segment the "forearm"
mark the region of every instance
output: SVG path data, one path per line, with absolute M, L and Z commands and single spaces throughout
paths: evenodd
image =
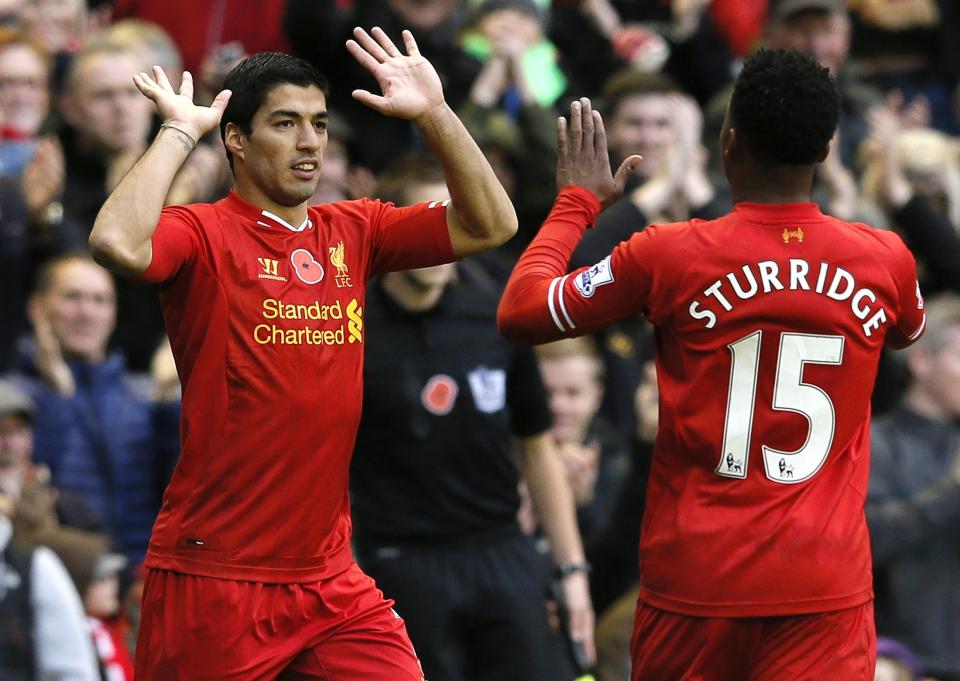
M 97 217 L 90 235 L 89 243 L 93 257 L 103 266 L 119 274 L 134 275 L 142 273 L 150 264 L 152 253 L 151 238 L 155 230 L 167 195 L 177 173 L 192 149 L 192 145 L 183 133 L 172 129 L 162 129 L 158 137 L 122 180 L 106 200 Z
M 510 278 L 498 308 L 498 323 L 501 333 L 511 341 L 521 343 L 543 343 L 567 336 L 551 320 L 551 314 L 548 308 L 548 290 L 553 280 L 565 274 L 573 252 L 587 228 L 596 218 L 600 208 L 599 203 L 591 193 L 579 187 L 570 187 L 561 191 L 549 216 L 537 235 L 518 261 Z
M 517 218 L 512 203 L 483 154 L 454 112 L 444 103 L 428 115 L 417 121 L 418 128 L 428 146 L 443 166 L 445 177 L 452 201 L 448 211 L 448 220 L 454 220 L 451 235 L 456 255 L 462 257 L 498 246 L 513 236 L 517 230 Z
M 524 474 L 536 512 L 550 542 L 554 559 L 557 564 L 584 562 L 584 553 L 578 528 L 573 494 L 564 472 L 562 464 L 549 432 L 529 439 L 524 443 L 522 462 Z

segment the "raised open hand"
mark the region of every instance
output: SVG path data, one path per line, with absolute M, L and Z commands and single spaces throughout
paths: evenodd
M 159 114 L 164 123 L 174 126 L 192 136 L 194 143 L 211 130 L 218 126 L 231 94 L 229 90 L 221 91 L 209 107 L 196 105 L 193 101 L 194 92 L 192 75 L 188 72 L 184 72 L 179 93 L 175 92 L 163 70 L 158 66 L 153 66 L 153 77 L 142 71 L 133 77 L 135 84 L 142 94 L 155 103 Z
M 364 89 L 353 90 L 352 97 L 384 115 L 415 121 L 445 103 L 440 77 L 430 63 L 421 55 L 411 32 L 405 29 L 402 35 L 407 54 L 403 55 L 398 48 L 382 29 L 374 27 L 369 34 L 358 26 L 353 33 L 355 40 L 348 40 L 346 44 L 347 49 L 355 59 L 375 77 L 383 94 L 378 96 Z
M 560 117 L 557 122 L 558 157 L 557 168 L 557 181 L 559 189 L 571 185 L 578 185 L 590 190 L 598 197 L 604 209 L 622 196 L 627 179 L 642 159 L 639 155 L 633 155 L 624 160 L 615 174 L 611 174 L 605 131 L 600 113 L 594 110 L 588 97 L 571 102 L 569 131 L 566 118 Z

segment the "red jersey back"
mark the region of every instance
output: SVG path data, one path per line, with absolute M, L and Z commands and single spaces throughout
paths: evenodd
M 153 238 L 153 259 L 142 279 L 163 282 L 160 300 L 183 388 L 181 453 L 152 535 L 146 565 L 200 575 L 265 582 L 304 582 L 318 580 L 347 568 L 351 562 L 347 474 L 361 408 L 364 328 L 363 305 L 367 278 L 376 272 L 437 264 L 453 260 L 443 203 L 435 202 L 404 208 L 367 200 L 310 207 L 305 224 L 296 227 L 231 195 L 216 204 L 165 208 Z
M 661 414 L 641 539 L 641 598 L 659 608 L 698 616 L 756 616 L 810 613 L 850 607 L 870 600 L 872 587 L 870 550 L 864 508 L 868 480 L 870 399 L 883 342 L 902 347 L 921 334 L 924 318 L 913 257 L 895 234 L 827 217 L 813 204 L 740 204 L 722 219 L 652 226 L 630 238 L 598 265 L 555 279 L 546 290 L 545 319 L 563 334 L 585 333 L 631 313 L 644 313 L 654 325 Z M 572 191 L 567 203 L 589 204 Z

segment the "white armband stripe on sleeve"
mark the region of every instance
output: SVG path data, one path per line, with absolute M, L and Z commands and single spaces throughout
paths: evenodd
M 566 275 L 560 280 L 558 288 L 558 300 L 560 308 L 564 318 L 569 326 L 570 330 L 572 330 L 576 328 L 566 308 L 564 298 L 564 289 L 566 281 L 570 275 Z
M 561 332 L 565 332 L 566 330 L 561 322 L 556 310 L 554 299 L 554 294 L 562 278 L 558 277 L 551 281 L 548 291 L 548 305 L 549 311 L 554 322 Z
M 908 337 L 909 340 L 914 340 L 918 338 L 924 330 L 926 322 L 926 317 L 925 312 L 919 326 L 915 332 Z

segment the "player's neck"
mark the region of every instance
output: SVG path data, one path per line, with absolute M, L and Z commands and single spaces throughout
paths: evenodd
M 385 274 L 382 281 L 382 288 L 393 301 L 403 309 L 409 312 L 423 312 L 431 309 L 436 306 L 442 296 L 446 285 L 434 286 L 417 286 L 400 272 Z
M 741 170 L 729 179 L 734 203 L 747 202 L 772 204 L 810 202 L 814 166 L 773 166 L 765 164 L 754 164 Z
M 291 225 L 301 225 L 307 218 L 307 205 L 306 201 L 294 206 L 283 205 L 274 201 L 254 184 L 242 176 L 237 176 L 235 184 L 235 190 L 237 195 L 246 202 L 258 208 L 269 212 L 279 217 Z

